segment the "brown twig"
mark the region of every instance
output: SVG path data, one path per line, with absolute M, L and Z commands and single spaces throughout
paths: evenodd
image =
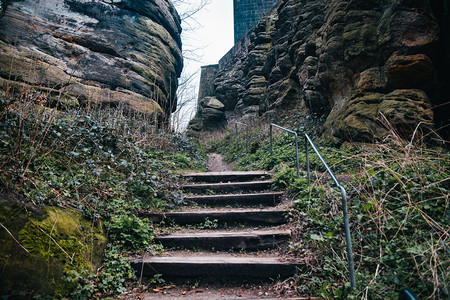
M 28 253 L 30 252 L 21 244 L 20 243 L 12 234 L 1 222 L 0 225 L 0 226 L 6 230 L 7 232 L 20 247 Z

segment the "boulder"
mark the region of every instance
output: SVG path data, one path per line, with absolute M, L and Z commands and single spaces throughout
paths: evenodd
M 354 98 L 346 102 L 342 108 L 334 107 L 340 111 L 329 114 L 335 118 L 328 118 L 324 126 L 324 132 L 321 137 L 331 142 L 340 143 L 344 141 L 365 142 L 373 142 L 389 134 L 391 129 L 394 129 L 397 133 L 406 138 L 409 138 L 420 123 L 422 128 L 428 129 L 432 126 L 433 118 L 433 112 L 427 95 L 422 90 L 400 89 L 387 94 L 376 93 Z
M 53 298 L 59 298 L 70 291 L 64 279 L 65 272 L 71 270 L 80 271 L 84 269 L 91 270 L 96 270 L 100 265 L 107 243 L 106 231 L 101 222 L 85 219 L 79 211 L 72 209 L 64 209 L 56 207 L 26 207 L 22 204 L 10 201 L 5 201 L 0 193 L 0 219 L 3 226 L 9 230 L 10 234 L 5 230 L 0 230 L 0 263 L 2 267 L 0 290 L 0 295 L 7 295 L 11 298 L 18 299 L 30 298 L 39 295 L 46 295 Z M 52 240 L 48 239 L 51 234 Z
M 197 132 L 203 130 L 210 130 L 219 128 L 223 126 L 225 121 L 225 105 L 215 97 L 205 97 L 199 101 L 199 105 L 198 112 L 195 118 L 191 120 L 188 126 L 188 131 L 192 133 L 193 132 Z
M 223 121 L 225 116 L 224 111 L 219 110 L 212 108 L 208 107 L 202 110 L 202 116 L 203 124 L 204 128 L 210 127 L 210 125 L 215 126 L 213 125 L 217 125 Z
M 90 101 L 100 103 L 125 102 L 134 110 L 166 117 L 176 108 L 176 94 L 178 78 L 183 66 L 180 35 L 181 31 L 180 19 L 170 0 L 138 0 L 92 1 L 73 0 L 69 1 L 52 0 L 40 1 L 38 6 L 34 0 L 10 1 L 0 20 L 0 85 L 26 84 L 44 90 L 52 97 L 76 98 L 80 102 Z
M 209 108 L 220 111 L 224 111 L 225 109 L 225 108 L 224 104 L 217 99 L 218 98 L 212 97 L 208 97 L 204 99 L 208 99 L 208 100 L 205 105 L 205 108 Z
M 431 81 L 434 71 L 434 65 L 430 58 L 426 54 L 406 55 L 399 55 L 398 53 L 394 53 L 387 61 L 385 67 L 385 73 L 388 86 L 395 88 L 408 88 L 420 86 L 423 86 Z
M 374 67 L 363 71 L 355 76 L 355 95 L 362 95 L 368 93 L 379 92 L 383 92 L 386 88 L 386 83 L 385 74 L 380 67 Z

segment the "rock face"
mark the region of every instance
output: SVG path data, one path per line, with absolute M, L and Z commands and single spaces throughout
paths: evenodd
M 389 124 L 393 126 L 401 137 L 408 137 L 412 136 L 414 130 L 419 125 L 418 121 L 423 123 L 422 127 L 429 128 L 433 121 L 433 115 L 428 97 L 422 90 L 404 89 L 402 90 L 396 90 L 387 94 L 372 93 L 362 96 L 353 98 L 347 101 L 336 116 L 330 116 L 325 124 L 326 132 L 331 136 L 341 140 L 371 142 L 375 139 L 380 139 L 389 134 Z M 380 122 L 385 122 L 387 126 L 380 126 Z
M 315 133 L 330 141 L 338 143 L 348 140 L 359 141 L 370 141 L 383 135 L 383 123 L 387 121 L 396 128 L 401 128 L 405 133 L 412 132 L 418 124 L 442 123 L 442 118 L 448 119 L 448 106 L 442 106 L 450 96 L 447 88 L 450 84 L 443 71 L 443 66 L 448 66 L 450 48 L 448 40 L 448 7 L 438 1 L 382 0 L 314 0 L 306 1 L 280 0 L 276 9 L 260 21 L 219 63 L 220 68 L 215 82 L 216 98 L 224 104 L 229 122 L 234 118 L 250 119 L 256 117 L 281 122 L 288 116 L 292 126 L 300 126 L 304 117 L 315 120 Z M 432 107 L 440 105 L 440 109 L 433 114 Z M 440 110 L 447 110 L 446 118 Z M 348 126 L 352 129 L 345 132 L 344 128 Z
M 107 1 L 61 0 L 36 1 L 32 0 L 7 0 L 7 6 L 0 18 L 0 84 L 9 86 L 19 83 L 37 87 L 55 97 L 75 98 L 80 102 L 90 101 L 111 103 L 122 102 L 134 110 L 166 117 L 176 108 L 176 99 L 177 81 L 182 69 L 182 62 L 180 32 L 180 19 L 170 0 L 111 0 Z

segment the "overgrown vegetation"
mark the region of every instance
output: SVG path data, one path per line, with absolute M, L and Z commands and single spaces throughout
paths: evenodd
M 328 299 L 396 299 L 401 288 L 410 288 L 421 299 L 445 299 L 449 297 L 450 253 L 448 245 L 450 222 L 449 202 L 450 186 L 450 155 L 446 149 L 403 140 L 393 131 L 383 142 L 370 145 L 358 144 L 348 144 L 338 149 L 317 142 L 321 152 L 349 194 L 349 210 L 358 289 L 351 292 L 348 272 L 340 195 L 315 154 L 310 154 L 313 182 L 309 187 L 304 169 L 299 179 L 296 174 L 294 139 L 286 134 L 277 135 L 274 139 L 273 148 L 274 155 L 270 157 L 270 144 L 268 138 L 268 128 L 251 131 L 248 154 L 244 148 L 244 138 L 240 135 L 240 147 L 235 140 L 235 133 L 229 130 L 222 139 L 209 142 L 210 149 L 222 153 L 229 162 L 234 162 L 239 169 L 257 169 L 274 170 L 275 187 L 288 190 L 294 200 L 292 215 L 295 237 L 288 250 L 311 266 L 310 272 L 304 272 L 277 285 L 281 289 L 294 289 L 301 295 L 320 295 Z M 300 160 L 303 170 L 305 165 L 304 144 L 300 141 Z M 300 128 L 296 128 L 299 134 L 304 131 Z
M 122 108 L 106 109 L 73 105 L 55 108 L 49 106 L 47 95 L 36 90 L 28 90 L 18 95 L 2 92 L 0 96 L 0 187 L 3 194 L 9 194 L 23 200 L 24 205 L 30 207 L 54 206 L 75 209 L 94 224 L 104 223 L 109 236 L 110 245 L 106 249 L 102 266 L 95 272 L 96 265 L 86 266 L 75 259 L 66 267 L 67 283 L 72 289 L 71 294 L 79 298 L 122 293 L 135 275 L 126 259 L 129 254 L 146 249 L 154 241 L 153 225 L 146 219 L 141 220 L 136 216 L 143 210 L 169 210 L 183 204 L 182 194 L 177 192 L 178 174 L 184 169 L 203 170 L 205 158 L 193 143 L 182 136 L 162 131 L 156 128 L 145 115 L 135 113 Z M 67 248 L 64 240 L 58 240 L 54 228 L 34 223 L 31 229 L 41 232 L 47 246 L 63 249 Z M 52 261 L 51 252 L 42 251 L 43 255 Z M 4 222 L 13 216 L 5 214 L 0 222 Z M 70 242 L 74 245 L 80 245 L 74 237 Z
M 410 288 L 422 299 L 443 299 L 449 297 L 449 225 L 450 155 L 445 149 L 405 142 L 393 133 L 384 142 L 367 145 L 348 144 L 338 149 L 317 142 L 321 152 L 349 194 L 349 207 L 358 289 L 350 291 L 340 197 L 316 155 L 311 153 L 312 185 L 308 185 L 304 169 L 298 178 L 295 168 L 295 150 L 292 136 L 281 134 L 274 136 L 272 157 L 266 128 L 250 131 L 249 150 L 245 151 L 242 136 L 237 146 L 234 130 L 208 144 L 209 150 L 221 153 L 240 170 L 274 170 L 274 188 L 288 190 L 293 201 L 291 213 L 294 238 L 286 251 L 302 259 L 312 268 L 277 285 L 281 289 L 295 290 L 301 295 L 319 295 L 331 299 L 395 299 L 400 288 Z M 180 136 L 161 132 L 149 125 L 145 117 L 119 110 L 104 110 L 72 106 L 57 110 L 46 105 L 46 96 L 35 91 L 26 91 L 19 97 L 3 93 L 0 98 L 0 185 L 2 192 L 17 195 L 26 207 L 54 207 L 75 209 L 96 228 L 104 227 L 108 232 L 109 241 L 100 267 L 72 257 L 73 253 L 89 254 L 85 245 L 55 227 L 52 218 L 17 228 L 18 243 L 40 253 L 49 262 L 55 259 L 64 259 L 65 287 L 57 289 L 58 297 L 70 293 L 74 299 L 95 298 L 123 293 L 137 279 L 127 260 L 128 255 L 145 250 L 160 251 L 159 247 L 152 244 L 156 225 L 136 216 L 142 210 L 168 210 L 183 203 L 183 195 L 176 190 L 179 169 L 203 169 L 204 155 L 190 142 Z M 33 239 L 27 238 L 28 232 L 35 232 L 34 239 L 45 240 L 47 247 L 35 247 Z M 18 212 L 1 209 L 2 217 L 14 218 Z M 94 233 L 81 226 L 78 230 L 86 237 L 92 237 Z M 216 228 L 216 220 L 206 220 L 203 228 Z M 304 168 L 304 144 L 300 141 L 300 162 Z M 163 280 L 157 276 L 151 282 L 159 283 Z M 305 128 L 298 126 L 296 132 L 301 133 Z

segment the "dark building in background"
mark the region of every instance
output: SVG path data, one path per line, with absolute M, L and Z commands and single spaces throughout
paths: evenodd
M 235 44 L 265 15 L 274 7 L 278 0 L 233 0 L 234 10 L 234 42 Z
M 213 65 L 201 66 L 200 84 L 198 96 L 198 101 L 199 101 L 206 97 L 215 96 L 214 80 L 216 79 L 219 68 L 219 64 L 215 64 Z

